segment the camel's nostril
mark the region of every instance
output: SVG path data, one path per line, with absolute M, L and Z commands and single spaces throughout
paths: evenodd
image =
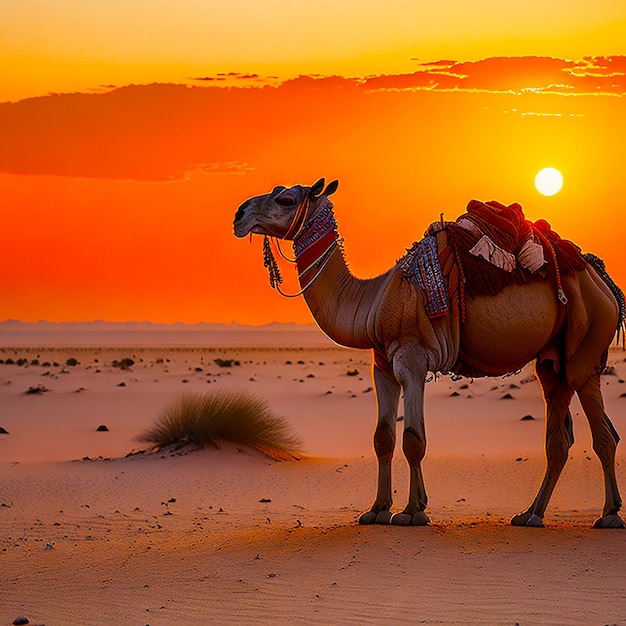
M 234 222 L 236 222 L 242 218 L 248 205 L 250 204 L 250 200 L 248 200 L 242 204 L 238 209 L 235 215 Z

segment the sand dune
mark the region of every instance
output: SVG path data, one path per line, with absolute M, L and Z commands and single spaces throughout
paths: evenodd
M 424 466 L 432 525 L 426 528 L 359 527 L 355 520 L 374 498 L 376 469 L 371 443 L 375 412 L 367 353 L 331 347 L 284 348 L 34 347 L 0 348 L 0 425 L 10 434 L 0 435 L 0 622 L 10 624 L 17 615 L 26 615 L 32 624 L 165 624 L 262 623 L 344 624 L 361 623 L 490 624 L 626 624 L 624 533 L 589 529 L 603 504 L 601 467 L 591 450 L 587 425 L 578 405 L 573 405 L 576 443 L 546 515 L 546 529 L 510 528 L 509 516 L 525 508 L 543 475 L 543 411 L 539 388 L 529 368 L 508 378 L 454 381 L 443 376 L 427 385 L 428 454 Z M 258 452 L 233 444 L 214 449 L 125 456 L 140 447 L 134 440 L 166 403 L 183 391 L 203 392 L 216 389 L 248 389 L 265 398 L 303 440 L 305 456 L 299 461 L 276 463 Z M 621 434 L 626 433 L 626 353 L 614 349 L 609 360 L 614 373 L 602 377 L 607 410 Z M 409 477 L 400 452 L 394 465 L 395 511 L 404 505 Z M 618 447 L 618 481 L 626 490 L 626 452 Z M 125 357 L 135 362 L 128 370 L 112 365 Z M 214 359 L 232 359 L 240 364 L 219 368 Z M 105 423 L 109 432 L 95 431 Z

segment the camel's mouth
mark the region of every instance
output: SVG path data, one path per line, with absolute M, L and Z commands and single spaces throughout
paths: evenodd
M 239 238 L 242 238 L 249 234 L 253 230 L 240 222 L 234 222 L 234 235 Z
M 239 238 L 245 237 L 249 234 L 257 234 L 274 236 L 269 231 L 257 222 L 254 222 L 246 218 L 234 221 L 234 235 Z
M 250 233 L 261 234 L 266 234 L 261 231 L 261 227 L 257 220 L 254 219 L 254 198 L 252 198 L 243 203 L 238 209 L 235 215 L 233 224 L 235 237 L 242 238 L 246 236 Z

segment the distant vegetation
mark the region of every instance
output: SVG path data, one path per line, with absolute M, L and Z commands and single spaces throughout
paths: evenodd
M 137 440 L 152 445 L 159 449 L 189 445 L 201 448 L 209 446 L 220 447 L 220 441 L 230 441 L 250 446 L 277 460 L 297 459 L 297 452 L 301 444 L 297 437 L 292 434 L 284 419 L 275 415 L 264 400 L 245 392 L 220 391 L 216 393 L 196 394 L 188 393 L 181 396 L 163 409 L 156 419 L 154 426 L 140 435 Z
M 134 365 L 134 360 L 130 358 L 124 358 L 120 360 L 115 360 L 111 363 L 113 367 L 118 367 L 121 369 L 126 370 L 130 368 L 130 367 Z
M 227 359 L 217 358 L 213 361 L 220 367 L 227 367 L 240 366 L 240 361 L 233 359 Z

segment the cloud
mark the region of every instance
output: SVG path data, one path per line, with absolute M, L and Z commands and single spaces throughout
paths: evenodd
M 188 179 L 198 175 L 217 174 L 244 174 L 255 169 L 252 165 L 244 161 L 228 161 L 226 162 L 198 163 L 188 166 L 182 170 L 173 174 L 171 179 Z
M 213 76 L 207 76 L 193 77 L 189 79 L 192 83 L 200 82 L 201 83 L 218 83 L 224 87 L 241 87 L 245 86 L 256 87 L 267 85 L 277 86 L 282 82 L 275 76 L 264 76 L 254 73 L 249 73 L 229 72 L 227 73 L 218 73 Z
M 523 57 L 496 57 L 470 62 L 443 61 L 429 62 L 419 62 L 417 70 L 409 74 L 371 77 L 365 81 L 364 87 L 371 90 L 384 89 L 414 89 L 507 92 L 521 93 L 527 91 L 572 94 L 591 94 L 626 95 L 626 56 L 604 57 L 589 57 L 576 61 L 547 57 L 527 56 Z
M 469 62 L 446 61 L 418 62 L 414 73 L 353 78 L 338 76 L 307 75 L 280 82 L 274 78 L 233 72 L 195 78 L 188 84 L 133 85 L 119 88 L 108 86 L 95 93 L 57 94 L 0 105 L 0 173 L 165 181 L 219 173 L 240 174 L 258 170 L 260 164 L 289 162 L 295 166 L 317 153 L 320 169 L 327 159 L 323 147 L 336 141 L 345 146 L 389 136 L 389 141 L 408 142 L 412 136 L 405 128 L 392 138 L 388 133 L 404 120 L 420 120 L 420 141 L 427 132 L 434 136 L 436 124 L 476 124 L 476 111 L 488 108 L 492 94 L 501 94 L 496 108 L 534 116 L 581 116 L 587 103 L 572 108 L 571 99 L 558 99 L 558 94 L 626 97 L 626 56 L 568 60 L 545 57 L 501 57 Z M 502 102 L 502 93 L 515 101 Z M 354 158 L 348 151 L 341 159 Z

